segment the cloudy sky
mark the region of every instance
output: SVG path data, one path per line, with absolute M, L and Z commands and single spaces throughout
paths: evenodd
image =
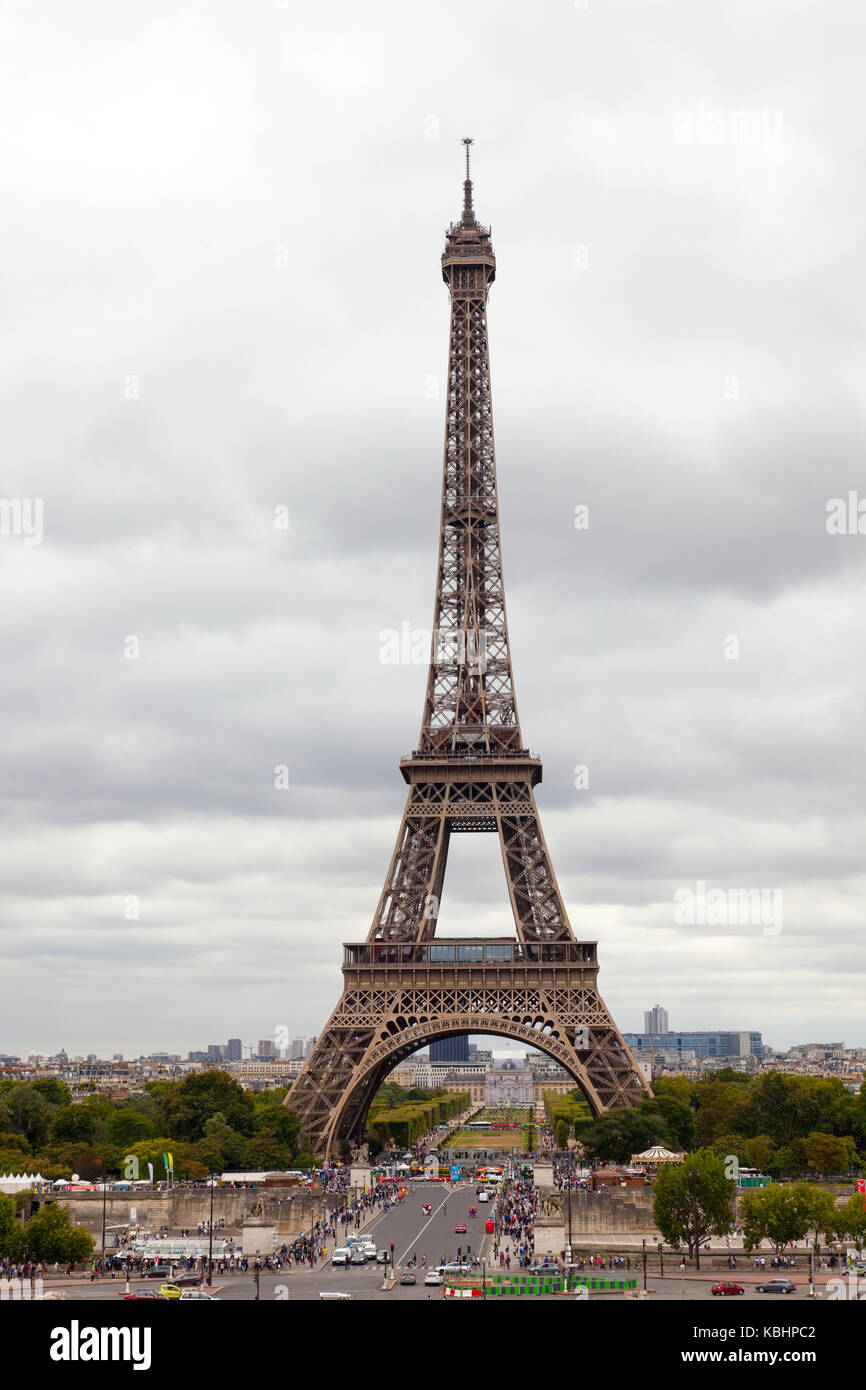
M 383 662 L 383 632 L 427 628 L 433 611 L 449 304 L 438 266 L 445 226 L 461 209 L 461 136 L 474 135 L 475 208 L 492 229 L 498 267 L 489 309 L 504 559 L 518 700 L 526 743 L 545 760 L 538 806 L 576 934 L 599 942 L 602 993 L 624 1031 L 661 1001 L 676 1028 L 760 1029 L 772 1045 L 829 1038 L 864 1044 L 866 537 L 855 530 L 864 469 L 862 15 L 845 4 L 613 0 L 303 6 L 295 1 L 63 5 L 59 1 L 1 7 L 3 432 L 0 922 L 0 1052 L 188 1050 L 221 1040 L 319 1031 L 340 994 L 340 943 L 366 937 L 405 802 L 397 759 L 417 744 L 425 667 Z M 439 931 L 505 934 L 512 928 L 496 839 L 453 839 Z M 762 890 L 770 913 L 701 912 L 698 884 L 726 894 Z M 846 519 L 827 530 L 832 498 L 845 500 Z

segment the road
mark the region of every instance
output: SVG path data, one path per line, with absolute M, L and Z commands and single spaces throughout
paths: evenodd
M 363 1227 L 363 1234 L 371 1236 L 379 1249 L 393 1245 L 395 1265 L 401 1271 L 410 1259 L 417 1256 L 418 1268 L 426 1254 L 428 1267 L 457 1258 L 458 1247 L 485 1258 L 492 1245 L 493 1236 L 485 1236 L 485 1220 L 493 1205 L 478 1203 L 474 1185 L 463 1185 L 450 1189 L 439 1183 L 417 1183 L 410 1187 L 404 1202 L 375 1218 Z M 341 1268 L 333 1272 L 350 1278 L 364 1274 L 363 1267 L 349 1267 L 348 1271 Z M 465 1235 L 455 1233 L 455 1225 L 463 1223 L 468 1228 Z M 428 1217 L 421 1208 L 426 1202 L 432 1206 Z M 474 1218 L 469 1215 L 470 1206 L 476 1206 L 478 1213 Z

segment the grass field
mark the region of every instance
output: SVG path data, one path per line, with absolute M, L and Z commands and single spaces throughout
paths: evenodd
M 526 1152 L 528 1148 L 528 1129 L 494 1130 L 482 1131 L 460 1130 L 450 1136 L 440 1147 L 444 1149 L 484 1149 L 515 1153 Z M 472 1118 L 477 1121 L 517 1120 L 525 1124 L 532 1118 L 532 1113 L 528 1108 L 515 1111 L 503 1111 L 491 1108 L 483 1110 Z
M 494 1133 L 474 1131 L 459 1131 L 451 1136 L 439 1147 L 443 1150 L 447 1149 L 466 1150 L 478 1149 L 497 1150 L 504 1152 L 525 1152 L 527 1147 L 527 1133 L 523 1131 L 498 1131 Z

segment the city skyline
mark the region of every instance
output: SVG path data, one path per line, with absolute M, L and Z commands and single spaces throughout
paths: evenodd
M 311 35 L 286 12 L 222 14 L 202 55 L 196 23 L 176 17 L 167 55 L 161 10 L 59 18 L 52 31 L 15 12 L 4 95 L 27 130 L 27 195 L 9 208 L 6 498 L 31 499 L 33 530 L 2 533 L 4 714 L 2 1051 L 129 1053 L 171 1033 L 189 1051 L 227 1015 L 243 1035 L 322 1032 L 338 992 L 340 947 L 368 932 L 405 794 L 396 761 L 416 744 L 432 606 L 448 314 L 438 270 L 442 233 L 460 198 L 459 137 L 474 132 L 475 207 L 492 230 L 498 265 L 490 321 L 504 565 L 519 708 L 528 746 L 545 760 L 538 805 L 576 937 L 600 942 L 602 994 L 620 1028 L 637 1027 L 649 997 L 662 997 L 677 1023 L 760 1031 L 780 1049 L 808 1033 L 863 1043 L 863 608 L 866 544 L 857 530 L 862 424 L 858 272 L 864 228 L 856 128 L 844 102 L 818 102 L 815 90 L 858 91 L 863 17 L 840 19 L 850 41 L 822 47 L 807 16 L 735 4 L 693 28 L 682 10 L 632 15 L 625 49 L 616 17 L 598 7 L 550 12 L 542 31 L 525 7 L 501 6 L 496 51 L 522 77 L 524 101 L 484 62 L 484 17 L 453 6 L 463 45 L 396 7 L 372 30 L 339 2 Z M 439 923 L 442 935 L 513 933 L 496 844 L 457 838 Z M 855 494 L 845 531 L 830 529 L 828 506 Z M 162 100 L 151 101 L 151 71 L 169 62 Z M 421 81 L 421 53 L 442 81 Z

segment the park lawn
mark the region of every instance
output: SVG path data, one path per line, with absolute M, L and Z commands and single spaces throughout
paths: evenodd
M 444 1149 L 480 1149 L 497 1150 L 505 1152 L 522 1152 L 526 1150 L 529 1131 L 513 1130 L 491 1132 L 471 1131 L 460 1131 L 450 1136 L 439 1148 Z

